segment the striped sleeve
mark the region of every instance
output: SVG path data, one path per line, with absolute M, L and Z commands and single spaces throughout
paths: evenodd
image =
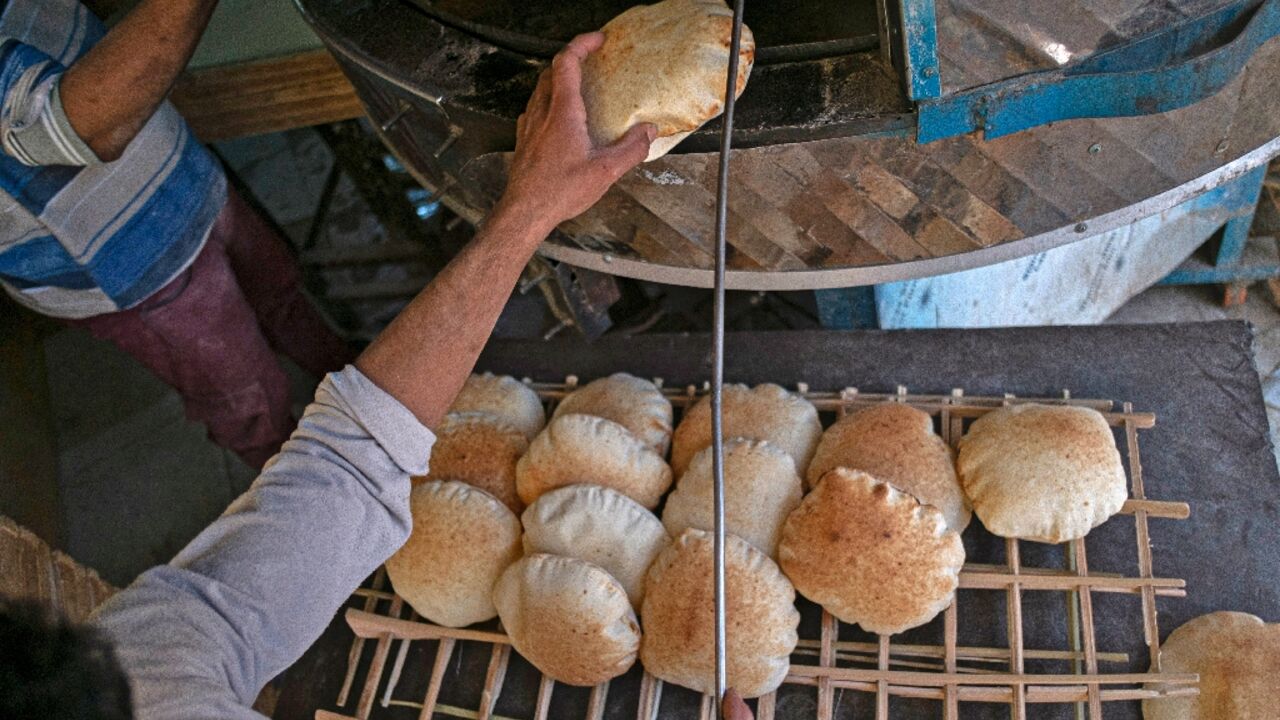
M 32 46 L 10 39 L 4 39 L 0 44 L 0 146 L 6 154 L 26 165 L 35 166 L 63 165 L 82 166 L 96 164 L 101 161 L 75 131 L 67 117 L 59 93 L 59 83 L 65 68 L 47 55 Z

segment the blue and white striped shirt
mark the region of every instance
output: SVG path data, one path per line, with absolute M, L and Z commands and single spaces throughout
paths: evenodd
M 0 285 L 19 302 L 46 315 L 77 319 L 132 307 L 165 285 L 194 261 L 226 199 L 226 179 L 219 164 L 197 141 L 171 104 L 164 103 L 115 162 L 102 163 L 71 127 L 58 94 L 62 72 L 104 36 L 104 26 L 77 0 L 0 0 L 0 199 Z

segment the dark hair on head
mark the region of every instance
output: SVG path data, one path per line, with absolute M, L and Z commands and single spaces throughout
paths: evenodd
M 130 692 L 127 680 L 109 643 L 92 627 L 69 624 L 35 603 L 10 601 L 0 597 L 0 719 L 13 720 L 130 720 L 132 716 Z

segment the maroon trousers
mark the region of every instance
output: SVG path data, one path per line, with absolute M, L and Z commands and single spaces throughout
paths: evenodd
M 259 469 L 276 452 L 294 428 L 288 393 L 288 380 L 274 353 L 284 354 L 316 377 L 345 366 L 354 356 L 347 345 L 330 330 L 300 290 L 300 272 L 283 241 L 234 190 L 228 188 L 228 200 L 211 231 L 208 241 L 191 266 L 170 283 L 138 305 L 123 311 L 72 321 L 131 355 L 181 394 L 188 418 L 204 423 L 213 441 L 239 455 L 248 465 Z

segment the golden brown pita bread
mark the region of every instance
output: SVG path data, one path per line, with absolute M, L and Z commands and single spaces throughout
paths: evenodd
M 1126 477 L 1112 431 L 1100 412 L 1084 407 L 1019 404 L 996 409 L 977 419 L 960 441 L 957 467 L 961 482 L 975 512 L 989 531 L 998 536 L 1057 543 L 1082 537 L 1120 510 L 1128 496 Z
M 625 673 L 635 662 L 640 644 L 640 630 L 635 614 L 623 588 L 603 569 L 578 559 L 536 553 L 520 560 L 508 567 L 494 587 L 493 596 L 498 613 L 515 649 L 540 671 L 559 682 L 579 686 L 594 686 Z
M 529 505 L 545 492 L 560 487 L 577 484 L 595 484 L 615 489 L 649 509 L 654 508 L 671 484 L 671 470 L 662 458 L 618 423 L 594 416 L 569 414 L 557 417 L 532 442 L 529 449 L 517 464 L 517 490 L 522 501 Z
M 789 455 L 769 443 L 738 438 L 727 442 L 724 447 L 725 528 L 775 559 L 782 525 L 788 516 L 800 503 L 803 493 L 800 479 Z M 662 520 L 671 536 L 678 536 L 689 527 L 709 531 L 714 530 L 712 454 L 709 447 L 697 454 L 666 502 Z
M 806 399 L 788 392 L 778 385 L 765 383 L 750 389 L 740 384 L 724 385 L 722 397 L 722 430 L 725 439 L 744 438 L 769 442 L 790 455 L 795 463 L 798 475 L 804 476 L 822 432 L 822 427 L 815 407 Z M 673 436 L 671 466 L 677 478 L 682 475 L 696 454 L 711 444 L 711 419 L 710 396 L 705 396 L 686 411 Z
M 651 144 L 648 161 L 663 156 L 690 133 L 722 112 L 727 78 L 733 12 L 720 0 L 665 0 L 657 4 L 636 6 L 615 17 L 601 29 L 606 38 L 601 48 L 587 56 L 582 67 L 582 90 L 592 140 L 598 147 L 612 144 L 636 123 L 647 122 L 657 125 L 659 137 Z M 743 25 L 736 96 L 744 91 L 754 61 L 755 43 L 749 28 Z
M 1236 612 L 1215 612 L 1192 619 L 1171 633 L 1161 648 L 1161 671 L 1167 673 L 1196 673 L 1200 675 L 1199 696 L 1143 700 L 1144 720 L 1271 720 L 1280 716 L 1276 701 L 1280 690 L 1280 624 L 1268 624 L 1252 614 Z
M 556 407 L 553 418 L 573 413 L 602 417 L 622 425 L 659 455 L 665 457 L 669 445 L 672 428 L 673 411 L 671 403 L 654 383 L 625 373 L 617 373 L 595 380 L 567 395 Z
M 453 480 L 463 482 L 481 489 L 503 502 L 516 514 L 525 509 L 516 492 L 516 463 L 528 448 L 528 440 L 519 428 L 487 413 L 468 413 L 449 413 L 436 432 L 436 440 L 431 451 L 428 475 L 424 478 L 414 478 L 414 483 L 433 480 Z
M 838 468 L 826 474 L 785 523 L 779 548 L 779 564 L 801 594 L 817 603 L 843 622 L 855 623 L 872 633 L 894 634 L 928 622 L 947 607 L 953 599 L 965 555 L 959 534 L 949 529 L 939 511 L 862 472 Z
M 713 535 L 690 528 L 658 556 L 649 571 L 641 616 L 644 629 L 640 656 L 645 669 L 658 678 L 704 693 L 714 693 L 714 636 Z M 727 608 L 727 669 L 729 686 L 737 689 L 744 698 L 756 697 L 773 691 L 783 682 L 790 665 L 790 656 L 798 642 L 797 629 L 800 617 L 795 607 L 795 591 L 772 560 L 744 540 L 726 534 L 725 561 Z
M 953 450 L 934 432 L 931 418 L 927 413 L 902 403 L 891 402 L 866 408 L 846 416 L 825 431 L 806 474 L 806 487 L 811 488 L 827 472 L 837 467 L 863 471 L 939 509 L 952 529 L 962 532 L 970 521 L 970 509 L 956 475 Z
M 448 627 L 460 627 L 492 618 L 496 613 L 491 597 L 491 590 L 500 573 L 521 556 L 520 521 L 507 506 L 483 491 L 463 483 L 431 481 L 415 487 L 411 492 L 410 503 L 414 526 L 408 541 L 386 563 L 386 569 L 395 591 L 421 615 L 431 621 Z
M 643 597 L 644 576 L 656 555 L 670 543 L 671 539 L 663 525 L 654 514 L 630 498 L 614 490 L 596 485 L 573 485 L 546 492 L 523 513 L 522 520 L 525 531 L 523 542 L 526 554 L 543 553 L 574 557 L 599 566 L 613 576 L 624 588 L 633 606 L 638 610 Z
M 449 409 L 452 413 L 471 413 L 478 412 L 491 414 L 518 428 L 531 440 L 546 424 L 545 410 L 535 391 L 523 383 L 510 376 L 487 373 L 470 375 Z

